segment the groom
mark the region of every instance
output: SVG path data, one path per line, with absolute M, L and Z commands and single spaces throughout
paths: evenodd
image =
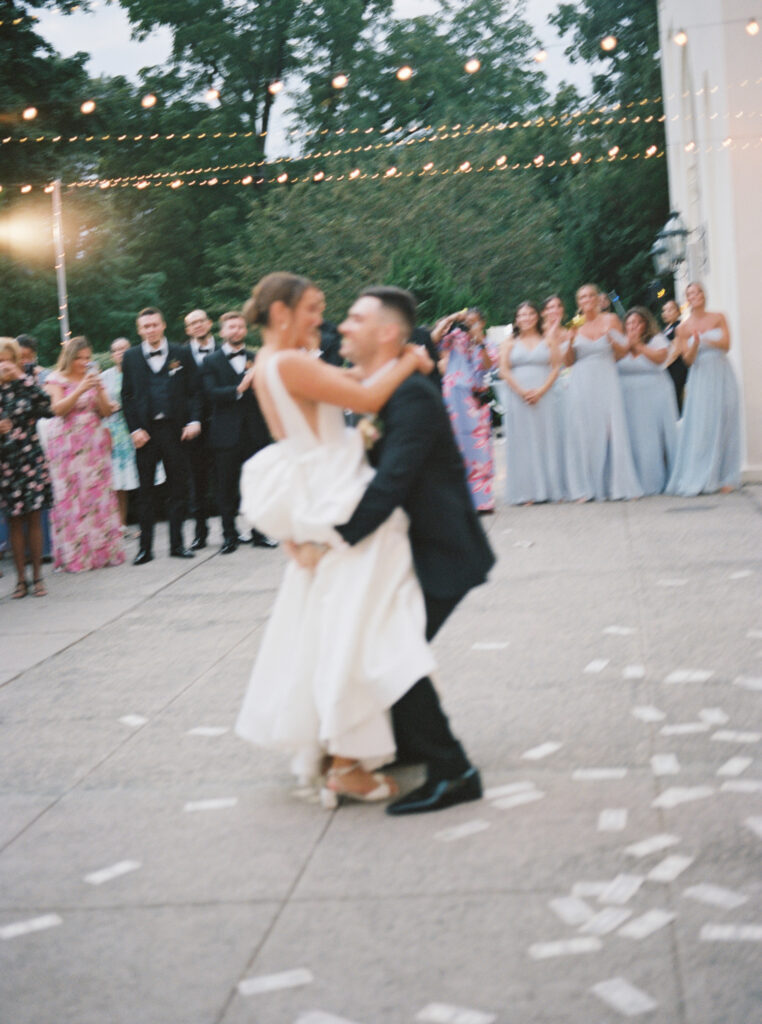
M 369 455 L 377 472 L 349 521 L 336 529 L 349 544 L 355 544 L 373 532 L 399 506 L 408 514 L 413 561 L 424 595 L 427 616 L 426 635 L 430 641 L 466 593 L 484 581 L 495 560 L 469 495 L 464 467 L 439 390 L 431 380 L 417 373 L 402 383 L 379 415 L 381 437 Z M 453 734 L 430 678 L 420 679 L 391 709 L 399 757 L 426 763 L 426 783 L 386 807 L 389 814 L 398 815 L 432 811 L 482 797 L 480 775 Z M 388 286 L 365 289 L 339 327 L 342 338 L 341 354 L 355 365 L 365 381 L 385 373 L 414 331 L 416 307 L 414 296 L 400 288 Z

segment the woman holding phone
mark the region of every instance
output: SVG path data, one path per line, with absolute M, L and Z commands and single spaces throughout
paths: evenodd
M 54 568 L 74 572 L 122 563 L 125 559 L 117 499 L 112 489 L 111 448 L 109 432 L 103 421 L 114 410 L 101 382 L 97 367 L 92 362 L 91 346 L 85 337 L 74 337 L 63 346 L 55 371 L 49 375 L 45 383 L 54 417 L 47 432 L 48 454 L 54 494 L 54 505 L 51 516 L 54 546 Z

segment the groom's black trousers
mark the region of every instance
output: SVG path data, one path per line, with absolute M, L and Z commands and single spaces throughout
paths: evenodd
M 392 720 L 399 758 L 426 763 L 428 780 L 452 779 L 462 774 L 471 766 L 461 744 L 453 734 L 430 677 L 424 677 L 413 685 L 392 707 Z M 426 612 L 426 640 L 432 639 L 459 602 L 460 598 L 438 598 L 424 593 Z

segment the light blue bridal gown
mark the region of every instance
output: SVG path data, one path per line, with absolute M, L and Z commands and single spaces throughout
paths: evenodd
M 701 333 L 698 352 L 688 374 L 683 418 L 674 465 L 666 490 L 670 494 L 685 496 L 717 492 L 721 487 L 739 487 L 742 459 L 740 406 L 738 385 L 727 354 L 707 343 L 721 339 L 722 332 L 719 327 Z
M 593 340 L 578 334 L 574 342 L 575 362 L 571 370 L 566 397 L 566 433 L 565 456 L 567 495 L 570 500 L 616 500 L 638 498 L 643 494 L 634 466 L 615 358 L 607 334 Z
M 507 387 L 505 422 L 506 444 L 506 501 L 513 505 L 531 502 L 559 501 L 564 497 L 563 470 L 555 400 L 551 389 L 535 405 L 528 405 L 511 389 Z M 522 388 L 526 390 L 542 387 L 551 372 L 550 349 L 544 339 L 530 350 L 518 339 L 511 349 L 511 373 Z
M 674 388 L 672 381 L 663 364 L 655 364 L 644 355 L 633 356 L 629 353 L 617 363 L 634 464 L 644 495 L 658 494 L 664 491 L 671 472 L 677 446 L 677 426 L 678 412 Z M 667 349 L 670 345 L 662 335 L 658 334 L 647 343 L 649 348 L 658 350 Z

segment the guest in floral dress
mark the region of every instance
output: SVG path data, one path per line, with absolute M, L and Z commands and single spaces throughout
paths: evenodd
M 494 467 L 491 428 L 491 409 L 486 400 L 487 383 L 486 376 L 497 362 L 497 353 L 488 349 L 485 337 L 485 318 L 478 309 L 468 309 L 451 315 L 439 321 L 432 332 L 432 339 L 437 345 L 442 358 L 440 369 L 443 373 L 443 397 L 449 413 L 454 433 L 466 467 L 467 480 L 475 508 L 482 514 L 494 511 L 493 481 Z
M 52 505 L 52 494 L 48 470 L 36 430 L 37 419 L 51 415 L 49 396 L 38 387 L 33 378 L 24 374 L 19 346 L 13 339 L 3 338 L 0 342 L 0 509 L 7 519 L 18 582 L 12 596 L 17 599 L 25 597 L 28 592 L 25 569 L 27 541 L 33 568 L 33 594 L 40 597 L 47 593 L 42 577 L 43 542 L 40 512 Z
M 64 346 L 55 371 L 47 378 L 45 386 L 51 397 L 55 418 L 48 431 L 48 451 L 55 501 L 52 520 L 56 568 L 75 572 L 123 563 L 124 559 L 117 499 L 113 491 L 109 433 L 102 419 L 111 414 L 112 405 L 101 383 L 96 369 L 90 366 L 92 352 L 86 337 L 70 339 Z

